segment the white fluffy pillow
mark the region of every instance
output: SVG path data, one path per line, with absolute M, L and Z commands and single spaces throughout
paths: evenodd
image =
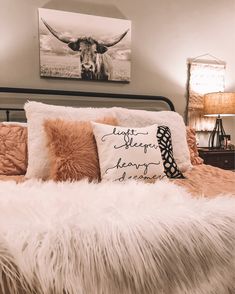
M 28 131 L 28 165 L 26 177 L 31 178 L 47 178 L 49 174 L 50 163 L 47 149 L 46 148 L 46 138 L 43 126 L 44 119 L 53 119 L 58 118 L 70 120 L 96 120 L 105 116 L 117 117 L 119 126 L 134 127 L 141 127 L 155 124 L 168 126 L 171 130 L 174 153 L 174 157 L 179 168 L 182 172 L 185 171 L 191 167 L 189 151 L 187 146 L 186 135 L 186 130 L 184 122 L 181 116 L 175 112 L 167 111 L 153 112 L 141 110 L 131 110 L 124 108 L 77 108 L 49 105 L 37 102 L 29 102 L 25 104 L 25 110 L 27 119 Z
M 130 179 L 143 180 L 154 180 L 165 177 L 163 164 L 157 138 L 157 131 L 158 125 L 154 125 L 142 128 L 127 128 L 123 127 L 106 125 L 92 122 L 93 130 L 97 144 L 99 159 L 102 180 L 123 181 Z
M 186 127 L 183 118 L 178 113 L 171 111 L 161 111 L 157 112 L 141 110 L 133 110 L 122 108 L 115 108 L 116 115 L 118 122 L 118 126 L 135 127 L 143 127 L 155 124 L 161 125 L 168 126 L 171 132 L 173 149 L 174 151 L 174 157 L 179 169 L 184 172 L 192 167 L 190 159 L 190 155 L 187 143 L 186 136 Z
M 66 119 L 71 121 L 76 120 L 82 121 L 87 120 L 95 120 L 101 118 L 109 116 L 115 117 L 115 115 L 112 108 L 76 108 L 59 106 L 49 105 L 37 102 L 29 102 L 25 104 L 25 110 L 27 119 L 28 127 L 28 166 L 26 176 L 28 178 L 38 178 L 47 179 L 49 175 L 50 164 L 49 160 L 48 151 L 46 145 L 46 136 L 43 125 L 45 119 L 54 119 L 58 118 L 62 119 Z

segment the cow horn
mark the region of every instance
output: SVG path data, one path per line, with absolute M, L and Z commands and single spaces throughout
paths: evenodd
M 61 33 L 59 33 L 56 31 L 50 26 L 47 23 L 42 17 L 41 19 L 42 21 L 49 31 L 59 40 L 67 44 L 74 41 L 74 39 L 72 38 L 70 38 Z
M 122 40 L 128 32 L 129 30 L 129 29 L 127 30 L 122 34 L 113 38 L 108 42 L 98 42 L 104 46 L 109 47 L 113 46 Z

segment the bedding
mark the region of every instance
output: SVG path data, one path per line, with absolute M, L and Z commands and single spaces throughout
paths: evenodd
M 92 122 L 93 130 L 97 146 L 102 180 L 109 180 L 122 182 L 130 179 L 141 180 L 156 180 L 165 176 L 163 162 L 162 163 L 161 153 L 156 135 L 157 135 L 158 125 L 154 125 L 141 128 L 132 128 L 113 126 Z
M 27 165 L 27 129 L 25 125 L 0 123 L 0 175 L 21 175 L 26 173 Z
M 4 121 L 0 123 L 3 124 L 7 126 L 11 125 L 15 125 L 25 127 L 27 127 L 27 123 L 23 122 L 13 121 Z
M 3 267 L 0 274 L 12 282 L 10 294 L 15 294 L 14 288 L 26 285 L 25 293 L 49 294 L 54 293 L 85 294 L 157 294 L 225 294 L 234 293 L 235 269 L 235 198 L 229 194 L 211 199 L 205 198 L 194 198 L 181 187 L 166 180 L 151 184 L 132 181 L 121 183 L 107 182 L 98 184 L 88 183 L 84 180 L 72 183 L 66 182 L 60 183 L 29 180 L 18 185 L 11 182 L 0 182 L 0 265 L 10 256 L 9 266 L 16 270 L 11 272 L 7 266 Z
M 190 158 L 192 165 L 196 165 L 204 163 L 202 158 L 200 158 L 197 146 L 196 137 L 196 133 L 195 129 L 191 128 L 192 127 L 187 126 L 186 131 L 186 135 L 187 143 L 189 150 L 190 154 Z
M 116 115 L 118 122 L 118 126 L 139 127 L 143 127 L 155 124 L 168 126 L 171 131 L 172 142 L 174 149 L 174 157 L 180 171 L 184 172 L 192 167 L 190 160 L 190 156 L 188 147 L 186 139 L 186 127 L 184 122 L 182 116 L 175 112 L 169 111 L 160 111 L 158 112 L 141 110 L 137 110 L 121 108 L 115 108 Z
M 201 164 L 195 166 L 184 174 L 187 179 L 176 179 L 175 183 L 184 187 L 193 195 L 197 195 L 199 197 L 214 197 L 218 195 L 229 193 L 230 195 L 235 196 L 235 172 L 230 171 L 221 169 L 210 165 Z
M 231 196 L 235 196 L 235 173 L 231 171 L 225 170 L 219 168 L 203 164 L 195 166 L 190 170 L 185 173 L 185 179 L 168 179 L 172 182 L 177 185 L 181 186 L 187 190 L 193 197 L 207 197 L 211 198 L 219 195 L 226 194 L 230 194 Z M 19 176 L 8 176 L 0 175 L 0 181 L 8 181 L 23 182 L 28 179 L 23 175 Z
M 179 169 L 175 161 L 173 153 L 173 147 L 172 142 L 171 133 L 170 129 L 166 126 L 158 126 L 157 134 L 157 138 L 159 145 L 163 162 L 164 167 L 164 171 L 165 173 L 168 178 L 184 178 L 184 176 Z
M 15 183 L 23 182 L 27 180 L 24 175 L 12 176 L 4 175 L 0 175 L 0 182 L 3 181 L 8 181 L 17 182 Z
M 81 121 L 83 120 L 90 121 L 98 119 L 105 116 L 111 116 L 117 118 L 118 125 L 125 127 L 141 127 L 155 124 L 168 126 L 171 130 L 172 137 L 172 141 L 174 148 L 174 157 L 179 169 L 183 172 L 191 168 L 190 158 L 186 138 L 186 128 L 182 117 L 178 114 L 174 112 L 168 111 L 153 112 L 149 111 L 133 110 L 122 108 L 112 107 L 114 108 L 77 108 L 58 106 L 49 105 L 37 102 L 29 102 L 25 104 L 25 109 L 28 125 L 28 165 L 26 175 L 29 178 L 37 178 L 48 179 L 50 167 L 48 158 L 49 158 L 48 152 L 46 148 L 46 136 L 43 127 L 43 123 L 45 119 L 54 119 L 58 118 L 72 121 L 77 120 Z
M 190 160 L 190 154 L 186 138 L 186 130 L 181 117 L 177 114 L 169 112 L 154 113 L 141 111 L 124 111 L 120 108 L 104 109 L 77 109 L 47 106 L 41 103 L 31 102 L 26 105 L 28 121 L 29 145 L 29 166 L 26 176 L 0 176 L 0 293 L 6 291 L 11 294 L 58 294 L 157 294 L 235 294 L 235 190 L 234 173 L 202 164 L 196 160 L 193 169 Z M 84 179 L 74 182 L 68 177 L 65 182 L 44 181 L 50 174 L 51 163 L 46 141 L 46 133 L 44 129 L 45 120 L 66 120 L 66 129 L 77 124 L 81 125 L 83 120 L 97 120 L 102 115 L 115 117 L 123 130 L 126 126 L 135 128 L 155 125 L 155 141 L 156 137 L 156 124 L 167 122 L 163 134 L 169 128 L 172 135 L 172 154 L 179 169 L 183 168 L 185 178 L 169 179 L 165 177 L 161 180 L 150 184 L 136 181 L 118 182 L 102 182 L 98 184 Z M 190 132 L 191 146 L 195 146 L 195 142 Z M 101 124 L 93 122 L 94 127 Z M 159 151 L 158 156 L 161 160 L 162 155 Z
M 31 101 L 25 104 L 25 111 L 27 119 L 28 127 L 28 165 L 26 174 L 27 178 L 35 178 L 48 179 L 50 172 L 50 168 L 49 155 L 46 147 L 47 143 L 43 124 L 45 119 L 60 119 L 74 121 L 90 121 L 109 116 L 115 117 L 115 115 L 112 108 L 78 108 L 68 107 L 49 105 L 38 102 Z
M 68 180 L 73 181 L 77 181 L 87 177 L 91 181 L 100 181 L 100 170 L 97 149 L 92 129 L 91 123 L 88 121 L 80 121 L 74 122 L 58 119 L 56 120 L 46 120 L 44 123 L 44 127 L 47 139 L 47 143 L 50 165 L 50 173 L 49 178 L 58 181 L 64 181 Z M 117 125 L 116 119 L 111 117 L 107 117 L 96 121 L 105 124 Z

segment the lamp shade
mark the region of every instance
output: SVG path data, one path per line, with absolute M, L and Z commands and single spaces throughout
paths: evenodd
M 235 93 L 216 92 L 214 93 L 209 93 L 204 95 L 204 115 L 209 116 L 219 116 L 217 115 L 226 116 L 234 116 L 235 114 Z

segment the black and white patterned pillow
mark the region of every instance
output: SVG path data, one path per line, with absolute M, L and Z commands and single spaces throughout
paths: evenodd
M 178 168 L 178 167 L 173 156 L 173 150 L 170 129 L 166 126 L 158 126 L 157 136 L 159 147 L 160 149 L 164 167 L 165 173 L 169 178 L 185 178 L 184 176 Z

